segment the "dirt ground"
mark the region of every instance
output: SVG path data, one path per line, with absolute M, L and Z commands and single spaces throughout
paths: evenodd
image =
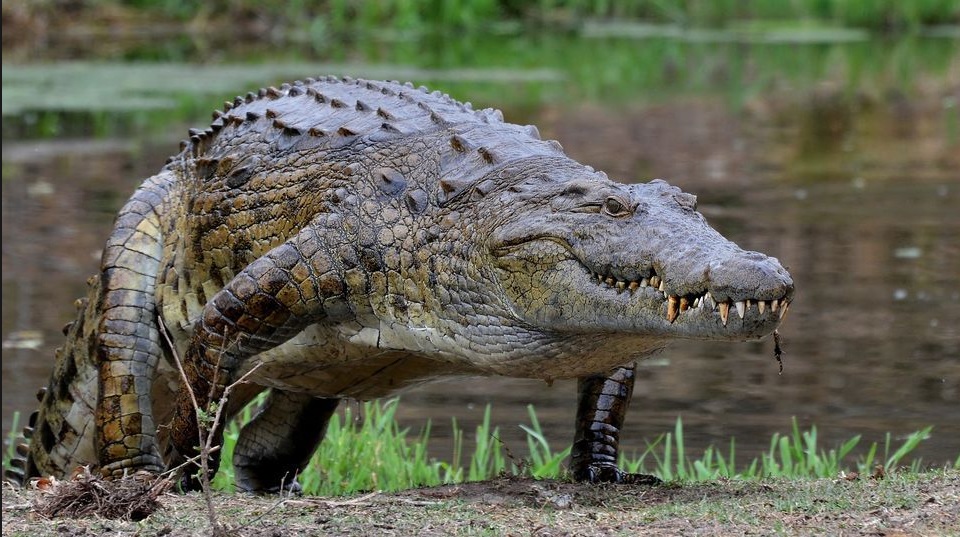
M 371 493 L 339 498 L 218 494 L 212 499 L 219 520 L 227 529 L 226 535 L 261 537 L 340 535 L 498 535 L 572 536 L 587 535 L 846 535 L 913 536 L 960 535 L 960 471 L 952 470 L 888 476 L 882 479 L 771 480 L 758 482 L 720 481 L 715 483 L 650 487 L 619 485 L 598 486 L 508 477 L 490 481 L 416 489 L 393 493 Z M 200 494 L 161 493 L 158 510 L 139 522 L 106 519 L 95 515 L 78 518 L 44 518 L 39 514 L 52 493 L 33 490 L 16 490 L 5 485 L 2 497 L 3 536 L 188 536 L 212 534 L 205 501 Z

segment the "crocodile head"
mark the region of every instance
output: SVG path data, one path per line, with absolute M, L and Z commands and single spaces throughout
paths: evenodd
M 649 341 L 678 339 L 749 340 L 767 336 L 778 326 L 795 291 L 791 277 L 776 259 L 757 252 L 745 251 L 713 229 L 696 209 L 696 197 L 660 180 L 629 185 L 612 182 L 602 174 L 572 162 L 544 174 L 539 172 L 513 185 L 498 201 L 504 214 L 488 237 L 498 281 L 515 314 L 531 325 L 566 333 L 600 332 L 644 336 Z

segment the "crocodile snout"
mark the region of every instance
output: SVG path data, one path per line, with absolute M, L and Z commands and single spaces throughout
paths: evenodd
M 738 301 L 751 300 L 755 302 L 776 300 L 789 302 L 793 295 L 794 289 L 793 279 L 777 259 L 757 252 L 743 251 L 732 254 L 721 260 L 711 264 L 708 289 L 718 301 Z

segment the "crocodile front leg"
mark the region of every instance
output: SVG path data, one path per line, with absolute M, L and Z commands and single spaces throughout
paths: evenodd
M 338 232 L 307 227 L 296 236 L 272 250 L 245 268 L 204 306 L 183 361 L 186 376 L 200 409 L 207 410 L 212 402 L 219 401 L 228 385 L 234 381 L 249 358 L 285 342 L 311 324 L 328 321 L 337 322 L 354 317 L 348 301 L 349 291 L 343 276 L 343 266 L 336 263 L 330 253 L 339 250 L 322 244 L 320 237 L 336 236 Z M 171 439 L 176 452 L 173 464 L 197 454 L 201 436 L 192 399 L 186 386 L 181 386 L 171 424 Z M 204 439 L 211 433 L 217 446 L 222 439 L 222 421 L 217 431 L 202 431 Z M 218 465 L 218 458 L 213 456 L 208 465 L 212 473 Z
M 238 489 L 247 492 L 279 492 L 281 485 L 287 491 L 300 492 L 300 487 L 296 479 L 306 466 L 317 446 L 322 440 L 329 420 L 339 404 L 339 399 L 316 398 L 308 394 L 286 392 L 274 389 L 257 415 L 241 431 L 234 453 L 235 478 Z
M 635 364 L 616 368 L 607 376 L 597 375 L 578 378 L 578 389 L 579 401 L 576 422 L 576 431 L 572 451 L 572 470 L 574 478 L 578 481 L 644 484 L 657 484 L 662 481 L 651 475 L 625 473 L 617 467 L 620 433 L 632 395 L 635 379 Z

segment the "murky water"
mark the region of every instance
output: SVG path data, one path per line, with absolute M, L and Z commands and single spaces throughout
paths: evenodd
M 826 448 L 859 433 L 868 441 L 882 441 L 885 432 L 902 435 L 932 424 L 936 429 L 918 452 L 928 462 L 954 461 L 960 451 L 960 143 L 957 110 L 960 100 L 960 67 L 954 65 L 902 90 L 891 82 L 890 90 L 852 91 L 826 74 L 801 88 L 775 87 L 737 94 L 698 92 L 654 96 L 638 87 L 635 97 L 555 99 L 538 92 L 495 100 L 486 86 L 474 96 L 468 87 L 454 95 L 479 105 L 504 107 L 508 120 L 539 125 L 542 135 L 560 140 L 569 154 L 626 182 L 662 177 L 699 196 L 700 207 L 714 226 L 743 246 L 776 256 L 790 269 L 799 291 L 782 332 L 786 350 L 783 375 L 779 374 L 771 340 L 741 344 L 682 341 L 642 365 L 623 443 L 633 451 L 683 418 L 687 444 L 695 450 L 735 437 L 742 460 L 766 449 L 771 433 L 789 431 L 792 416 L 803 426 L 817 424 Z M 3 426 L 8 431 L 14 411 L 30 412 L 36 389 L 45 384 L 62 325 L 73 318 L 72 300 L 82 295 L 115 212 L 141 179 L 155 172 L 174 150 L 186 127 L 144 128 L 132 119 L 116 134 L 100 134 L 87 115 L 60 114 L 55 136 L 39 138 L 23 111 L 10 116 L 3 112 Z M 491 402 L 495 421 L 513 453 L 524 453 L 519 423 L 528 423 L 526 405 L 533 404 L 554 447 L 561 448 L 571 439 L 576 390 L 573 381 L 545 383 L 497 378 L 439 383 L 405 394 L 398 415 L 415 430 L 432 419 L 436 453 L 445 457 L 451 416 L 471 431 Z M 192 125 L 201 124 L 207 114 L 196 113 Z M 592 93 L 574 84 L 571 94 Z

